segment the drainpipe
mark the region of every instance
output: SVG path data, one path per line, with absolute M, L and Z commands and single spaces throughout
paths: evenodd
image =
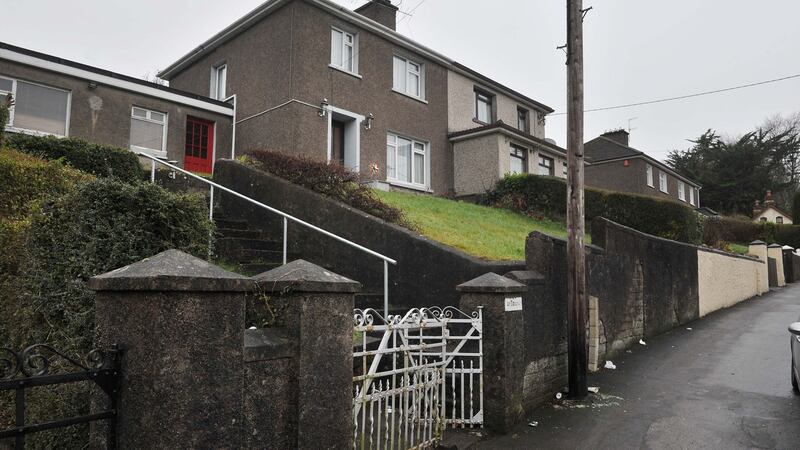
M 225 102 L 232 100 L 233 108 L 232 126 L 231 149 L 231 159 L 235 159 L 235 148 L 236 132 L 237 108 L 236 104 L 237 102 L 237 98 L 236 93 L 225 99 Z

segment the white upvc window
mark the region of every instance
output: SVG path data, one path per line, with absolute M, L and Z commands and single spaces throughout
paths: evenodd
M 420 99 L 424 99 L 424 65 L 396 55 L 393 58 L 393 89 L 401 93 Z
M 345 32 L 336 28 L 331 28 L 331 66 L 356 75 L 358 69 L 357 62 L 357 35 Z
M 695 198 L 694 191 L 695 191 L 694 187 L 689 186 L 689 203 L 694 206 L 695 204 Z
M 686 202 L 685 183 L 682 181 L 678 181 L 678 194 L 679 200 Z
M 212 67 L 210 89 L 210 97 L 219 100 L 225 100 L 226 96 L 227 74 L 227 64 L 222 64 Z
M 397 182 L 419 188 L 425 188 L 429 185 L 428 168 L 428 162 L 429 144 L 392 133 L 387 133 L 387 181 L 393 182 Z
M 653 167 L 649 164 L 647 164 L 646 166 L 647 186 L 655 188 L 654 184 Z
M 166 158 L 167 154 L 166 149 L 168 115 L 165 113 L 134 106 L 131 115 L 130 146 L 131 150 L 137 152 L 143 152 L 155 157 Z
M 8 93 L 14 97 L 15 105 L 10 111 L 7 127 L 8 131 L 63 137 L 68 136 L 71 95 L 70 91 L 8 77 L 0 76 L 0 101 L 4 101 Z
M 668 181 L 667 174 L 663 172 L 659 172 L 659 185 L 660 191 L 664 193 L 668 193 Z

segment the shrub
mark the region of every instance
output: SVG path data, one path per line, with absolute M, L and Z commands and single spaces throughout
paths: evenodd
M 761 240 L 768 243 L 775 242 L 776 238 L 776 224 L 768 222 L 757 223 L 743 216 L 739 217 L 716 216 L 707 218 L 704 225 L 703 242 L 709 246 L 717 247 L 726 242 L 732 242 L 736 243 L 747 244 L 755 240 Z
M 775 225 L 775 237 L 774 241 L 782 245 L 788 245 L 796 249 L 800 247 L 800 226 L 796 225 Z
M 36 202 L 50 196 L 57 196 L 71 190 L 79 183 L 91 180 L 91 176 L 65 166 L 60 161 L 46 161 L 26 154 L 11 150 L 0 151 L 0 218 L 22 218 L 29 214 Z
M 796 191 L 798 192 L 795 192 L 792 198 L 792 218 L 795 220 L 800 220 L 800 191 Z
M 6 136 L 7 146 L 44 159 L 53 160 L 61 159 L 71 166 L 82 171 L 101 177 L 111 177 L 128 182 L 134 182 L 144 179 L 145 173 L 140 164 L 137 156 L 127 149 L 88 142 L 80 139 L 34 136 L 25 134 L 15 133 Z
M 86 349 L 91 341 L 93 320 L 92 315 L 93 295 L 86 287 L 86 281 L 93 276 L 134 262 L 171 248 L 177 248 L 205 258 L 209 251 L 209 239 L 212 229 L 205 201 L 199 196 L 173 194 L 151 184 L 142 183 L 133 185 L 106 179 L 97 179 L 54 201 L 44 204 L 41 211 L 33 216 L 28 242 L 29 257 L 27 275 L 31 304 L 41 317 L 40 323 L 47 325 L 39 338 L 50 337 L 74 347 Z
M 251 153 L 243 160 L 255 167 L 268 172 L 321 194 L 338 200 L 355 208 L 390 222 L 414 229 L 413 225 L 406 219 L 402 211 L 387 204 L 376 197 L 370 188 L 362 184 L 359 175 L 338 164 L 329 164 L 302 157 L 291 156 L 280 153 L 268 151 L 256 151 Z
M 10 112 L 9 107 L 6 103 L 4 98 L 0 98 L 0 148 L 2 148 L 4 144 L 5 128 L 8 121 Z
M 700 243 L 702 236 L 702 221 L 693 210 L 676 202 L 637 195 L 586 188 L 585 193 L 585 218 L 588 224 L 593 218 L 601 216 L 613 221 L 649 234 L 690 243 Z M 527 214 L 538 213 L 557 218 L 563 218 L 566 211 L 566 185 L 563 179 L 523 174 L 505 176 L 489 196 L 489 201 L 496 205 L 513 209 Z

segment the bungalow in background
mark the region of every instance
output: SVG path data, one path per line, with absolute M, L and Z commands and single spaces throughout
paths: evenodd
M 187 92 L 91 66 L 0 42 L 0 99 L 11 93 L 15 101 L 6 128 L 7 132 L 79 138 L 102 144 L 122 147 L 156 157 L 175 161 L 190 170 L 202 173 L 212 173 L 214 160 L 232 157 L 234 106 L 226 102 Z
M 760 201 L 756 199 L 753 209 L 753 222 L 770 222 L 778 224 L 794 224 L 791 215 L 777 207 L 772 195 L 772 192 L 768 190 L 766 193 L 765 199 L 762 206 Z
M 683 202 L 693 207 L 700 207 L 700 184 L 676 172 L 661 162 L 636 149 L 629 146 L 629 133 L 622 129 L 604 133 L 585 144 L 584 151 L 587 163 L 585 167 L 585 185 L 602 189 L 637 194 Z

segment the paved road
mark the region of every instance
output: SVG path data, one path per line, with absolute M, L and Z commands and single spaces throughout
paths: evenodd
M 686 449 L 713 448 L 767 448 L 800 449 L 800 398 L 792 395 L 789 376 L 790 359 L 787 326 L 800 316 L 800 282 L 706 317 L 684 327 L 650 340 L 645 347 L 639 345 L 615 361 L 618 370 L 605 370 L 590 377 L 590 386 L 599 386 L 601 395 L 585 408 L 550 404 L 543 406 L 530 415 L 530 420 L 538 421 L 538 427 L 520 426 L 511 434 L 482 441 L 478 447 L 487 449 L 542 448 L 590 449 L 607 448 Z

